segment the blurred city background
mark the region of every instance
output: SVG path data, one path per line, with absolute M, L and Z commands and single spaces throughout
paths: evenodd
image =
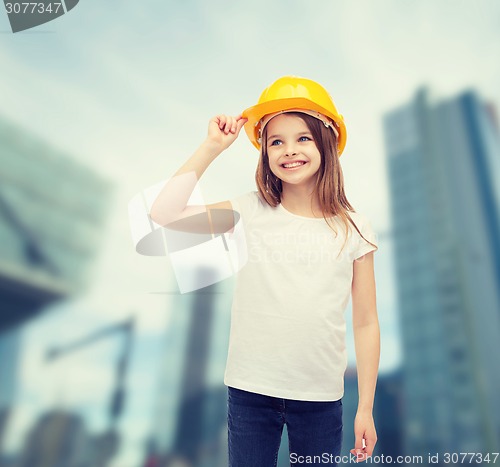
M 382 351 L 374 414 L 379 439 L 374 455 L 421 455 L 426 466 L 429 454 L 500 452 L 500 230 L 500 144 L 498 110 L 500 103 L 500 4 L 496 0 L 400 2 L 396 0 L 235 2 L 193 0 L 185 2 L 105 2 L 82 0 L 70 13 L 37 28 L 13 35 L 6 16 L 0 13 L 0 413 L 0 467 L 147 467 L 172 466 L 221 467 L 227 466 L 227 391 L 223 378 L 228 341 L 233 278 L 181 295 L 167 257 L 143 256 L 136 253 L 130 234 L 127 206 L 130 199 L 145 188 L 170 177 L 205 138 L 209 118 L 219 113 L 237 114 L 257 101 L 260 92 L 280 75 L 293 74 L 317 80 L 328 89 L 347 124 L 348 140 L 342 159 L 347 196 L 356 209 L 369 217 L 380 241 L 375 260 Z M 237 141 L 211 165 L 200 182 L 207 204 L 253 191 L 257 153 L 243 133 Z M 358 401 L 350 304 L 347 310 L 349 365 L 345 378 L 343 454 L 354 446 L 353 422 Z M 288 442 L 284 429 L 278 466 L 288 466 Z

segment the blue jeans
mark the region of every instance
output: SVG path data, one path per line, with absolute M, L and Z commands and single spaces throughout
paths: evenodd
M 315 464 L 333 466 L 337 466 L 336 461 L 340 455 L 342 440 L 342 400 L 324 402 L 283 399 L 246 391 L 228 386 L 228 441 L 229 467 L 276 467 L 283 428 L 286 423 L 288 433 L 290 465 L 294 466 Z M 306 456 L 320 456 L 306 458 Z

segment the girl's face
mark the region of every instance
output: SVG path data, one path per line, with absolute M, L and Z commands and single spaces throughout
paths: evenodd
M 282 182 L 296 185 L 307 183 L 315 179 L 315 175 L 318 171 L 321 165 L 321 154 L 312 138 L 312 134 L 304 121 L 299 117 L 284 113 L 272 118 L 267 125 L 267 140 L 266 145 L 269 161 L 270 169 Z M 292 167 L 287 168 L 286 165 L 294 163 Z

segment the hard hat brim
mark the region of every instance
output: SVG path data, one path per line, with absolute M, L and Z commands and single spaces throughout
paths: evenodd
M 346 128 L 342 116 L 335 115 L 323 107 L 308 99 L 300 97 L 293 97 L 295 98 L 278 99 L 266 102 L 247 108 L 242 112 L 242 116 L 248 119 L 244 126 L 245 131 L 250 140 L 255 147 L 260 150 L 261 146 L 258 141 L 258 128 L 261 118 L 268 114 L 290 109 L 300 108 L 317 111 L 332 119 L 339 128 L 339 137 L 337 143 L 337 153 L 340 156 L 345 146 L 346 138 Z

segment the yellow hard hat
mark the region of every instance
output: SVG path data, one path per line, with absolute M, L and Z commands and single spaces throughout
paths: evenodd
M 242 116 L 248 119 L 244 126 L 246 132 L 253 145 L 260 150 L 261 144 L 261 136 L 263 128 L 272 117 L 282 112 L 302 111 L 321 120 L 326 126 L 330 126 L 337 136 L 337 152 L 339 157 L 345 146 L 347 136 L 343 116 L 339 114 L 329 93 L 318 83 L 312 80 L 292 75 L 287 75 L 276 80 L 262 92 L 257 105 L 248 108 L 242 112 Z

